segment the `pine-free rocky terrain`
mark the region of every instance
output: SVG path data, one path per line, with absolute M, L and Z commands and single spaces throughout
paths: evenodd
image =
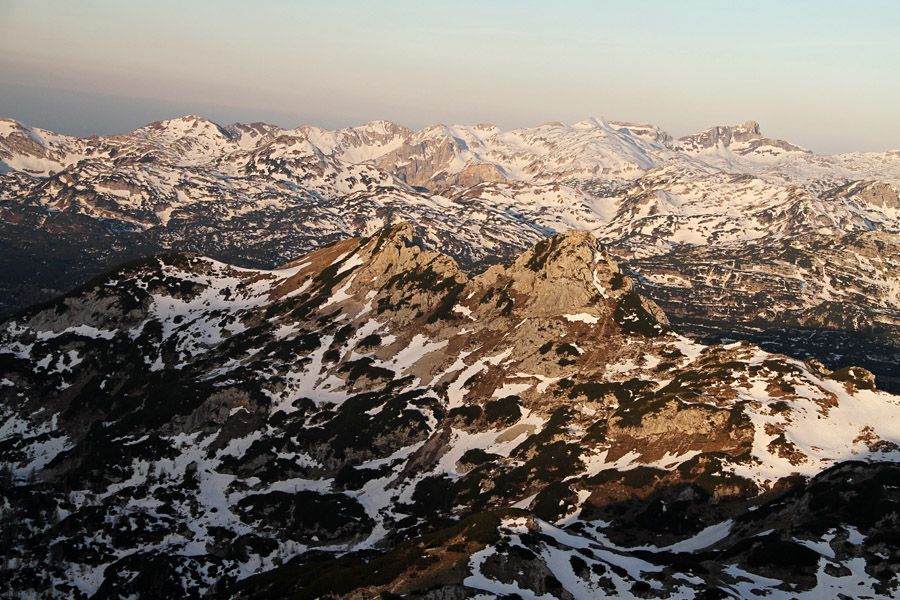
M 250 125 L 219 126 L 195 116 L 152 124 L 124 136 L 71 138 L 0 119 L 0 236 L 5 320 L 0 329 L 0 596 L 14 598 L 717 598 L 894 598 L 900 593 L 900 408 L 897 335 L 900 323 L 900 153 L 819 156 L 787 142 L 763 137 L 753 121 L 676 140 L 653 126 L 592 120 L 502 132 L 494 126 L 435 126 L 416 132 L 384 121 L 341 131 Z
M 35 597 L 403 597 L 456 598 L 513 596 L 566 598 L 893 597 L 897 594 L 900 398 L 875 389 L 871 373 L 852 367 L 833 372 L 741 342 L 706 346 L 671 331 L 660 308 L 636 292 L 630 278 L 592 235 L 576 230 L 541 242 L 514 261 L 469 277 L 449 257 L 415 246 L 412 226 L 400 224 L 368 238 L 339 241 L 273 271 L 236 268 L 195 254 L 167 254 L 126 265 L 48 304 L 24 311 L 2 326 L 0 378 L 3 401 L 3 577 L 12 593 Z
M 466 270 L 482 271 L 489 264 L 508 261 L 546 237 L 576 228 L 591 231 L 634 277 L 643 294 L 660 304 L 679 331 L 711 341 L 749 339 L 769 350 L 818 360 L 833 370 L 856 364 L 874 372 L 880 387 L 900 393 L 900 261 L 900 151 L 822 156 L 786 141 L 764 137 L 757 122 L 717 127 L 678 140 L 653 125 L 590 119 L 571 125 L 555 123 L 504 131 L 492 125 L 458 126 L 434 125 L 417 132 L 384 120 L 336 131 L 304 126 L 289 130 L 261 123 L 223 126 L 193 116 L 150 124 L 124 135 L 72 138 L 0 118 L 0 318 L 54 297 L 123 262 L 163 251 L 190 251 L 243 267 L 272 269 L 335 240 L 372 235 L 383 227 L 410 221 L 422 246 L 450 255 Z

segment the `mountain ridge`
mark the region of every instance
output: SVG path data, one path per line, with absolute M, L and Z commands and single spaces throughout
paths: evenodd
M 483 535 L 439 534 L 434 553 L 456 565 L 444 588 L 497 594 L 513 581 L 518 589 L 561 589 L 544 575 L 561 572 L 535 556 L 596 547 L 581 560 L 604 564 L 605 578 L 558 582 L 571 593 L 635 587 L 682 593 L 756 573 L 761 591 L 789 579 L 775 566 L 759 565 L 739 544 L 755 544 L 731 520 L 845 459 L 871 462 L 845 471 L 878 482 L 900 454 L 900 398 L 873 389 L 871 374 L 852 368 L 830 374 L 742 342 L 707 347 L 671 332 L 657 306 L 639 295 L 627 275 L 592 234 L 575 230 L 540 242 L 513 261 L 469 277 L 449 258 L 416 244 L 414 226 L 403 223 L 362 239 L 341 240 L 272 271 L 237 268 L 202 257 L 175 253 L 142 260 L 99 278 L 88 286 L 0 325 L 0 393 L 5 421 L 0 456 L 11 471 L 2 485 L 4 529 L 18 541 L 5 577 L 16 590 L 71 597 L 113 594 L 113 590 L 198 596 L 215 589 L 234 596 L 238 581 L 295 560 L 313 569 L 324 557 L 375 556 L 470 517 L 481 523 L 493 511 L 504 511 Z M 708 527 L 733 537 L 736 551 L 722 555 L 737 569 L 695 579 L 700 570 L 671 565 L 671 578 L 661 583 L 643 574 L 670 564 L 637 514 L 690 497 L 690 519 L 666 521 L 666 544 L 700 545 Z M 864 542 L 877 528 L 840 521 L 834 525 L 856 542 L 828 563 L 851 568 L 859 555 L 874 561 Z M 793 548 L 809 535 L 817 558 L 833 556 L 820 547 L 828 533 L 801 526 L 766 545 Z M 899 582 L 862 573 L 838 589 L 861 582 L 885 598 Z M 806 590 L 832 581 L 814 573 L 803 580 Z M 530 550 L 507 559 L 508 543 Z M 617 572 L 638 557 L 645 567 Z M 538 583 L 515 572 L 541 572 Z
M 168 250 L 193 251 L 245 267 L 270 268 L 337 239 L 371 235 L 383 227 L 410 220 L 425 247 L 449 254 L 467 269 L 479 270 L 514 257 L 543 238 L 574 228 L 590 230 L 645 283 L 642 292 L 671 307 L 680 298 L 676 323 L 687 331 L 734 339 L 763 326 L 772 331 L 755 338 L 778 352 L 800 347 L 835 370 L 857 362 L 876 372 L 882 385 L 900 385 L 889 367 L 900 354 L 895 343 L 898 321 L 892 261 L 872 260 L 874 248 L 890 249 L 900 231 L 899 155 L 824 157 L 803 152 L 757 153 L 751 148 L 775 148 L 754 123 L 706 131 L 730 142 L 690 153 L 675 150 L 679 142 L 652 125 L 588 119 L 571 126 L 555 123 L 504 132 L 488 124 L 472 126 L 435 125 L 417 132 L 383 121 L 337 131 L 305 127 L 287 130 L 264 125 L 222 127 L 194 116 L 139 128 L 143 133 L 75 140 L 31 130 L 46 148 L 24 133 L 0 138 L 0 159 L 6 165 L 0 177 L 0 247 L 4 248 L 0 281 L 0 316 L 59 294 L 122 261 Z M 723 305 L 706 279 L 711 272 L 731 278 L 741 286 Z M 840 274 L 818 263 L 817 247 L 840 258 Z M 866 293 L 841 293 L 835 284 L 864 280 Z M 867 231 L 886 235 L 875 244 L 860 244 L 856 240 Z M 761 307 L 765 298 L 777 298 L 777 304 Z
M 249 149 L 280 135 L 305 138 L 334 156 L 345 155 L 347 146 L 359 148 L 373 146 L 367 155 L 349 155 L 351 164 L 375 161 L 379 156 L 371 151 L 389 152 L 396 149 L 397 140 L 408 139 L 422 141 L 435 136 L 436 132 L 462 140 L 481 142 L 496 136 L 515 136 L 531 130 L 548 131 L 602 130 L 610 134 L 622 132 L 657 143 L 664 148 L 686 150 L 693 153 L 715 146 L 717 142 L 729 147 L 732 143 L 753 142 L 749 146 L 740 148 L 740 154 L 753 154 L 756 145 L 763 144 L 791 152 L 811 155 L 811 151 L 782 140 L 773 140 L 763 137 L 757 121 L 750 121 L 734 126 L 717 126 L 676 139 L 668 133 L 649 123 L 631 123 L 607 120 L 601 117 L 588 118 L 572 125 L 550 122 L 532 127 L 519 127 L 504 131 L 491 124 L 481 124 L 477 126 L 433 124 L 416 131 L 389 121 L 377 120 L 362 125 L 331 130 L 308 125 L 286 128 L 259 122 L 248 125 L 237 123 L 223 126 L 196 114 L 154 122 L 127 133 L 82 137 L 58 135 L 48 130 L 32 127 L 4 117 L 3 138 L 15 133 L 24 134 L 38 144 L 72 142 L 78 140 L 112 140 L 138 135 L 152 139 L 155 133 L 168 135 L 168 141 L 189 137 L 208 137 L 209 133 L 218 134 L 235 143 L 240 148 Z M 244 132 L 255 132 L 246 143 L 240 141 Z M 193 134 L 202 122 L 206 135 Z M 865 153 L 842 153 L 834 156 L 860 155 Z M 881 153 L 888 156 L 897 151 Z M 484 135 L 479 132 L 486 132 L 494 135 Z

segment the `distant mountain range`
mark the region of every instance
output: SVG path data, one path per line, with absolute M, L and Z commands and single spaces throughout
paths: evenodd
M 305 126 L 287 130 L 261 123 L 222 126 L 194 116 L 153 123 L 126 135 L 72 138 L 0 119 L 0 314 L 7 315 L 59 295 L 124 261 L 171 250 L 195 252 L 244 267 L 273 268 L 332 241 L 373 234 L 384 226 L 412 222 L 418 243 L 451 256 L 472 273 L 510 259 L 549 235 L 579 228 L 593 232 L 633 275 L 641 291 L 660 304 L 680 330 L 709 340 L 751 339 L 773 350 L 819 359 L 832 369 L 856 363 L 875 372 L 881 386 L 900 391 L 900 301 L 898 232 L 900 228 L 900 152 L 820 156 L 786 141 L 764 138 L 757 123 L 715 128 L 677 140 L 653 125 L 591 119 L 572 125 L 552 123 L 504 132 L 492 125 L 431 126 L 417 132 L 384 120 L 337 131 Z
M 900 282 L 900 151 L 824 156 L 764 135 L 754 121 L 676 139 L 655 126 L 595 120 L 503 131 L 493 125 L 431 126 L 417 132 L 384 120 L 342 130 L 214 123 L 194 116 L 151 124 L 124 135 L 74 139 L 0 118 L 0 340 L 0 576 L 10 597 L 73 598 L 590 598 L 894 598 L 898 595 L 900 475 Z

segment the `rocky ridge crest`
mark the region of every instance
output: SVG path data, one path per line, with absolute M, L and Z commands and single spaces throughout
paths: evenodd
M 805 527 L 756 548 L 752 530 L 733 524 L 838 462 L 860 458 L 872 463 L 844 473 L 866 472 L 877 495 L 893 471 L 878 464 L 900 456 L 900 399 L 876 390 L 863 369 L 826 372 L 742 342 L 706 347 L 670 332 L 656 305 L 644 299 L 597 239 L 578 230 L 543 241 L 512 262 L 469 277 L 448 257 L 420 248 L 414 227 L 401 224 L 364 239 L 341 240 L 273 271 L 235 268 L 200 256 L 170 254 L 127 265 L 48 305 L 36 307 L 3 324 L 0 333 L 0 393 L 3 413 L 3 530 L 16 541 L 3 572 L 12 589 L 49 596 L 83 597 L 117 590 L 196 597 L 215 589 L 226 595 L 289 594 L 444 593 L 465 597 L 514 589 L 583 597 L 600 593 L 697 594 L 709 586 L 738 590 L 747 576 L 764 592 L 788 576 L 757 559 L 773 547 L 786 551 L 813 539 L 815 558 L 851 570 L 874 534 L 888 522 L 835 521 L 828 530 Z M 873 596 L 888 597 L 897 579 L 856 570 L 839 590 L 861 582 Z M 688 567 L 672 558 L 671 544 L 708 549 Z M 822 549 L 830 530 L 852 542 L 839 557 Z M 805 563 L 804 590 L 834 584 Z M 352 565 L 360 576 L 348 580 L 342 566 Z M 239 584 L 247 574 L 273 572 Z M 645 574 L 666 571 L 663 581 Z M 558 565 L 570 564 L 572 580 Z

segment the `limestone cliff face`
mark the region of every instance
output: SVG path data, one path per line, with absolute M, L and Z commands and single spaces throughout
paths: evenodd
M 425 188 L 436 193 L 442 193 L 446 190 L 467 188 L 485 182 L 501 182 L 507 179 L 501 167 L 493 163 L 474 161 L 470 161 L 460 168 L 455 164 L 460 162 L 459 154 L 465 149 L 459 140 L 448 136 L 442 138 L 406 143 L 399 148 L 378 158 L 375 163 L 381 168 L 392 173 L 411 186 Z
M 811 152 L 800 147 L 783 140 L 776 140 L 765 138 L 761 133 L 759 124 L 752 120 L 737 126 L 719 126 L 711 128 L 699 133 L 680 138 L 675 147 L 688 152 L 697 152 L 716 147 L 732 147 L 736 154 L 773 153 L 771 149 L 781 152 L 795 152 L 811 154 Z
M 855 181 L 838 187 L 821 194 L 823 200 L 835 201 L 846 198 L 855 199 L 863 205 L 868 204 L 887 209 L 900 209 L 900 196 L 897 189 L 888 183 L 880 182 Z
M 409 185 L 419 187 L 430 187 L 430 181 L 437 174 L 446 170 L 462 149 L 459 140 L 446 136 L 435 140 L 430 139 L 422 141 L 411 140 L 406 142 L 399 148 L 380 157 L 376 161 L 377 166 L 393 173 Z
M 447 178 L 441 178 L 446 181 L 448 187 L 453 186 L 457 186 L 461 188 L 468 188 L 484 182 L 501 182 L 507 179 L 500 167 L 493 164 L 469 164 L 459 173 Z

